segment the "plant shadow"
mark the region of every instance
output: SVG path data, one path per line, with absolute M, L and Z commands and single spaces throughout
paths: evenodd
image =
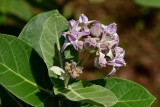
M 39 96 L 37 97 L 42 101 L 44 106 L 47 107 L 51 106 L 52 105 L 57 105 L 57 101 L 54 94 L 51 92 L 53 91 L 52 87 L 53 89 L 53 86 L 50 80 L 48 75 L 48 71 L 46 65 L 42 59 L 37 53 L 35 50 L 32 50 L 30 57 L 30 65 L 32 72 L 32 74 L 36 83 L 38 88 L 39 88 L 39 92 L 35 94 L 37 95 L 35 96 Z M 47 91 L 52 93 L 49 93 L 48 93 L 43 90 L 44 89 L 49 90 Z

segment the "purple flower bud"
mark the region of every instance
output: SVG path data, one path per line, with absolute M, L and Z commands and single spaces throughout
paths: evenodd
M 88 22 L 88 18 L 83 14 L 81 14 L 79 18 L 79 22 L 82 23 L 87 23 Z
M 92 35 L 97 37 L 101 35 L 102 31 L 102 27 L 100 23 L 96 23 L 91 27 L 90 31 Z
M 104 54 L 101 52 L 99 52 L 99 56 L 100 57 L 96 58 L 95 57 L 94 66 L 100 68 L 106 67 L 106 64 L 107 62 L 105 58 L 105 54 Z
M 111 23 L 113 24 L 109 24 L 106 28 L 105 31 L 110 34 L 112 34 L 116 33 L 117 29 L 117 25 L 115 23 Z

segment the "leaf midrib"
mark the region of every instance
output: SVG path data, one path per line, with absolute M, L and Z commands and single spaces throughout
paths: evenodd
M 121 98 L 133 89 L 138 88 L 140 87 L 135 86 L 137 87 L 133 87 L 130 89 L 119 98 L 118 97 L 118 102 L 132 102 L 139 101 L 152 100 L 152 98 L 151 97 L 147 99 L 142 99 L 138 100 L 140 99 L 136 100 L 124 100 L 126 101 L 121 100 Z M 111 88 L 109 89 L 111 90 L 116 86 L 119 84 L 126 83 L 124 82 L 119 82 L 118 84 L 116 80 L 115 82 L 117 83 Z
M 5 67 L 10 71 L 16 75 L 21 78 L 25 81 L 29 83 L 35 87 L 37 87 L 42 90 L 50 94 L 50 91 L 46 89 L 45 89 L 42 87 L 36 84 L 29 80 L 25 78 L 19 74 L 15 72 L 7 66 L 5 64 L 1 63 L 0 64 Z
M 85 99 L 84 97 L 79 94 L 75 91 L 74 92 L 74 88 L 73 90 L 71 86 L 68 86 L 68 89 L 74 94 L 82 99 L 82 100 Z
M 60 59 L 57 58 L 55 59 L 60 60 L 60 67 L 63 68 L 62 55 L 61 57 L 60 48 L 60 44 L 58 36 L 59 37 L 57 30 L 58 31 L 56 26 L 54 23 L 54 28 L 52 29 L 55 29 L 55 34 L 57 36 L 54 36 L 56 40 L 58 50 L 60 50 L 58 52 L 59 56 L 58 54 L 59 58 Z M 45 27 L 48 27 L 46 28 L 52 33 L 50 34 L 54 35 L 48 28 L 49 27 L 45 26 L 43 26 L 40 38 L 39 39 L 39 43 L 42 54 L 42 56 L 46 63 L 46 59 L 45 59 L 43 50 L 41 44 L 42 46 L 41 42 L 43 35 L 42 35 Z M 44 25 L 46 24 L 51 17 L 53 17 L 52 14 L 51 16 L 47 18 L 43 24 Z M 63 18 L 63 17 L 56 15 L 58 16 L 54 17 L 54 19 L 59 18 L 57 17 L 62 18 Z M 53 46 L 53 48 L 54 48 L 54 47 Z M 48 64 L 47 63 L 47 65 L 48 65 Z

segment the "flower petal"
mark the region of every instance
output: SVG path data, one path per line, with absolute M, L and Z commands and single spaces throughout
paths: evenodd
M 79 21 L 72 20 L 70 21 L 69 22 L 69 31 L 78 31 L 76 32 L 80 31 L 81 27 L 79 27 Z
M 91 28 L 90 31 L 92 35 L 97 37 L 101 35 L 102 31 L 102 27 L 100 23 L 98 23 L 94 24 Z
M 123 58 L 117 58 L 115 61 L 115 66 L 117 67 L 121 67 L 125 65 L 125 62 Z
M 105 55 L 101 52 L 99 52 L 99 57 L 97 59 L 96 57 L 94 63 L 95 67 L 101 68 L 106 67 L 107 60 L 106 62 Z
M 66 40 L 65 41 L 61 49 L 61 52 L 63 52 L 66 47 L 72 44 Z
M 78 40 L 78 36 L 77 32 L 73 31 L 71 32 L 69 32 L 71 33 L 67 35 L 67 38 L 70 42 Z
M 112 71 L 106 76 L 108 77 L 113 76 L 111 75 L 115 74 L 116 70 L 115 66 L 114 68 L 113 66 Z
M 110 34 L 112 34 L 116 33 L 117 29 L 117 25 L 114 23 L 110 24 L 109 24 L 106 29 L 106 32 Z
M 88 18 L 83 14 L 81 14 L 79 18 L 79 22 L 81 23 L 85 23 L 88 22 Z

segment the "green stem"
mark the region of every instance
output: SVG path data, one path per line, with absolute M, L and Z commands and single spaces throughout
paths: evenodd
M 64 77 L 64 82 L 65 88 L 68 88 L 68 85 L 70 77 L 69 75 L 66 75 L 65 79 Z

